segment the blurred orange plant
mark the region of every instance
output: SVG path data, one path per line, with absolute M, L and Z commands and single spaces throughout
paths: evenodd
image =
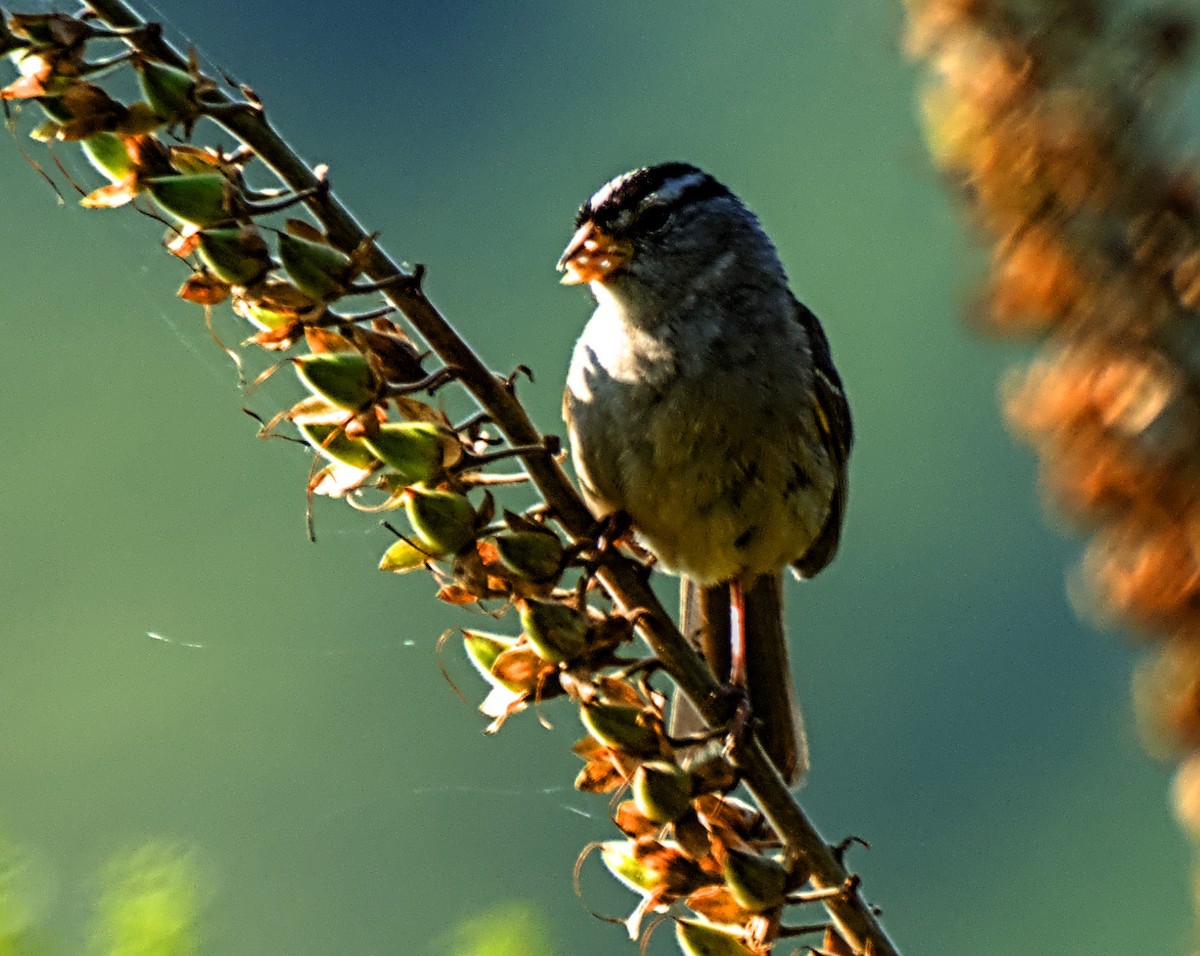
M 1135 700 L 1149 748 L 1182 761 L 1176 787 L 1176 814 L 1193 836 L 1200 836 L 1200 232 L 1200 184 L 1197 174 L 1172 158 L 1160 129 L 1160 113 L 1190 54 L 1197 24 L 1186 11 L 1133 9 L 1101 0 L 907 0 L 909 52 L 930 66 L 920 105 L 932 155 L 993 249 L 979 324 L 996 335 L 1041 338 L 1039 352 L 1027 367 L 1014 371 L 1001 390 L 1012 427 L 1040 454 L 1042 483 L 1052 503 L 1092 533 L 1082 571 L 1096 611 L 1131 625 L 1153 643 L 1149 661 L 1137 674 Z

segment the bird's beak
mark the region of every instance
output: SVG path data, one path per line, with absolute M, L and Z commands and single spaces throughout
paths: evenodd
M 557 270 L 564 273 L 561 282 L 568 285 L 602 281 L 615 271 L 628 263 L 632 257 L 633 247 L 628 240 L 614 238 L 606 233 L 591 221 L 579 228 L 568 245 L 557 265 Z

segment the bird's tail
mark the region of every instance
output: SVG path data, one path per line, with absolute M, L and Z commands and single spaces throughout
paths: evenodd
M 747 694 L 760 740 L 785 780 L 794 785 L 804 776 L 809 766 L 807 740 L 791 677 L 782 606 L 782 574 L 772 573 L 758 576 L 745 587 L 745 610 Z M 730 681 L 732 650 L 729 584 L 700 586 L 685 578 L 681 583 L 681 630 L 703 655 L 720 682 Z M 690 703 L 679 693 L 674 703 L 671 724 L 673 736 L 703 730 L 704 724 Z

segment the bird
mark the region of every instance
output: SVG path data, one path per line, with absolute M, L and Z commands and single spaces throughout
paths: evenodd
M 783 571 L 808 579 L 828 565 L 838 550 L 847 503 L 848 461 L 854 434 L 849 406 L 822 324 L 794 295 L 776 249 L 754 214 L 722 183 L 693 164 L 672 161 L 635 169 L 609 180 L 578 209 L 574 234 L 557 264 L 563 285 L 586 284 L 597 304 L 572 353 L 562 407 L 572 458 L 584 499 L 598 519 L 627 516 L 638 539 L 663 569 L 682 577 L 680 625 L 721 682 L 736 689 L 771 760 L 786 781 L 795 786 L 808 770 L 807 742 L 793 687 L 783 617 Z

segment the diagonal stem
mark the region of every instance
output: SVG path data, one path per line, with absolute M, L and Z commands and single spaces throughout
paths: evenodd
M 375 282 L 385 283 L 384 296 L 399 309 L 445 364 L 458 369 L 460 381 L 514 447 L 534 449 L 521 454 L 526 469 L 563 529 L 576 540 L 586 537 L 595 521 L 558 462 L 544 452 L 545 440 L 502 377 L 493 374 L 415 282 L 395 282 L 400 278 L 413 278 L 372 241 L 364 272 Z M 805 814 L 756 737 L 749 735 L 735 756 L 744 781 L 792 856 L 812 873 L 811 882 L 818 889 L 847 888 L 824 903 L 840 935 L 859 953 L 875 956 L 900 956 L 842 864 Z M 636 616 L 637 627 L 668 673 L 710 726 L 721 727 L 728 721 L 718 683 L 705 663 L 686 641 L 633 563 L 616 557 L 599 570 L 597 577 L 620 611 Z M 260 109 L 240 104 L 238 109 L 221 108 L 218 123 L 239 138 L 294 191 L 316 190 L 304 201 L 336 247 L 353 250 L 368 238 L 368 233 L 271 126 Z M 87 6 L 113 27 L 136 30 L 124 39 L 145 55 L 185 69 L 188 61 L 154 30 L 145 30 L 146 21 L 122 0 L 87 0 Z M 212 94 L 205 101 L 227 107 L 235 104 L 229 98 Z

